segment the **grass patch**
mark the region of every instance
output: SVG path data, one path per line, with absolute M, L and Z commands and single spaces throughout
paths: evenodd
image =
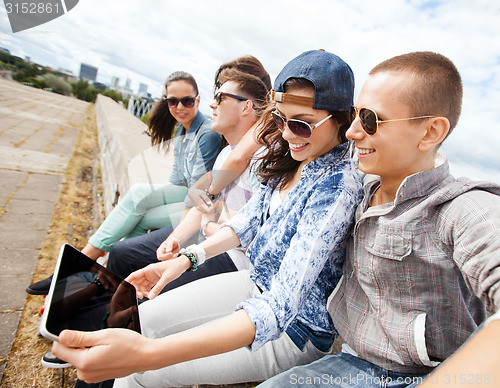
M 79 132 L 74 152 L 68 166 L 47 236 L 41 249 L 34 281 L 41 280 L 52 274 L 61 244 L 68 243 L 82 250 L 98 221 L 102 219 L 103 211 L 99 204 L 96 193 L 100 192 L 100 174 L 98 174 L 98 157 L 97 134 L 94 105 L 89 105 L 85 118 L 81 125 L 74 126 Z M 28 295 L 12 350 L 8 357 L 2 383 L 2 388 L 45 387 L 73 387 L 76 380 L 76 373 L 74 368 L 61 369 L 51 369 L 41 366 L 40 361 L 44 353 L 51 349 L 51 342 L 38 335 L 38 326 L 40 319 L 40 309 L 44 301 L 42 296 L 34 296 Z

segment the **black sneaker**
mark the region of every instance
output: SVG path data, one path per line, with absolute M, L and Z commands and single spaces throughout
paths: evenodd
M 69 363 L 60 359 L 53 355 L 52 351 L 48 351 L 42 358 L 41 363 L 44 366 L 50 368 L 65 368 L 73 366 Z
M 51 275 L 51 276 L 43 280 L 34 283 L 27 287 L 26 290 L 27 293 L 33 295 L 46 295 L 48 294 L 53 275 Z

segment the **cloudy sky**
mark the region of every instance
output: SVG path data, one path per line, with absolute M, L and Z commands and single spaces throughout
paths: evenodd
M 355 74 L 358 93 L 370 69 L 384 59 L 410 51 L 427 50 L 439 52 L 453 60 L 461 73 L 464 83 L 464 105 L 460 123 L 441 149 L 449 158 L 453 174 L 500 182 L 500 52 L 500 2 L 496 0 L 452 0 L 436 1 L 414 0 L 255 0 L 248 2 L 233 0 L 142 1 L 122 0 L 83 0 L 67 14 L 41 26 L 13 34 L 4 5 L 0 4 L 0 46 L 21 57 L 28 56 L 35 62 L 55 68 L 69 69 L 77 75 L 82 62 L 98 67 L 98 81 L 109 83 L 112 76 L 118 76 L 122 85 L 127 78 L 132 80 L 132 87 L 136 92 L 140 82 L 148 84 L 150 93 L 157 97 L 162 95 L 164 79 L 174 70 L 184 70 L 193 74 L 199 83 L 202 96 L 203 112 L 208 113 L 214 72 L 221 63 L 244 54 L 251 54 L 259 58 L 274 78 L 288 61 L 305 50 L 323 48 L 338 55 L 351 65 Z

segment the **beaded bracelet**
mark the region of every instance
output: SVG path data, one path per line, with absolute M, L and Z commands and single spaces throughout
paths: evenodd
M 195 254 L 189 250 L 185 248 L 181 248 L 178 254 L 178 256 L 185 255 L 191 262 L 191 267 L 187 270 L 190 271 L 196 271 L 198 267 L 198 264 L 197 259 Z
M 206 261 L 206 252 L 201 246 L 196 244 L 193 244 L 185 248 L 189 251 L 193 252 L 196 256 L 197 261 L 197 265 L 198 267 Z

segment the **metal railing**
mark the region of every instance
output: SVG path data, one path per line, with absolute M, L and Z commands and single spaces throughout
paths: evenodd
M 140 118 L 142 117 L 154 107 L 155 102 L 149 101 L 147 99 L 143 99 L 132 96 L 129 99 L 127 111 L 136 117 Z

